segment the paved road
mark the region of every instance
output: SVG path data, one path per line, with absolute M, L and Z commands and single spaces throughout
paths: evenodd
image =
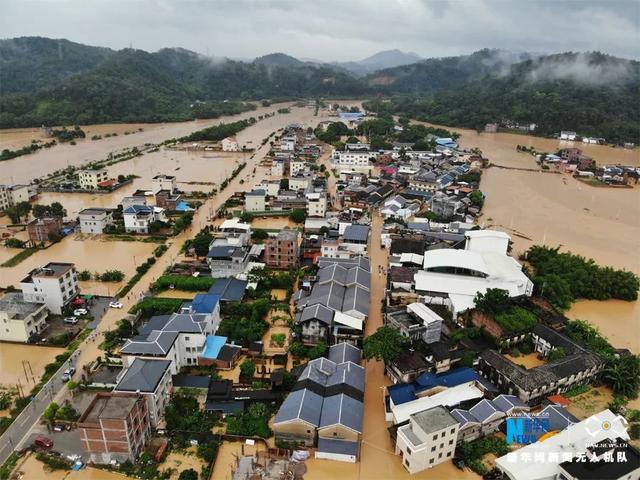
M 54 400 L 63 389 L 66 383 L 62 381 L 62 373 L 71 365 L 76 366 L 78 357 L 75 353 L 53 376 L 49 381 L 31 401 L 0 438 L 0 464 L 4 463 L 14 449 L 19 447 L 31 429 L 39 420 L 46 407 Z

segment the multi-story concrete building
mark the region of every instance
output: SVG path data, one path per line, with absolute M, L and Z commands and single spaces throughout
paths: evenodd
M 266 209 L 266 191 L 262 189 L 258 189 L 250 192 L 245 193 L 245 211 L 250 212 L 264 212 Z
M 0 185 L 0 211 L 2 211 L 24 201 L 28 202 L 37 195 L 36 190 L 27 185 Z
M 106 464 L 116 462 L 135 461 L 142 452 L 150 433 L 150 419 L 147 405 L 142 395 L 135 393 L 124 393 L 98 392 L 80 418 L 77 425 L 80 438 L 84 450 L 90 453 L 91 461 L 95 463 Z
M 286 269 L 296 266 L 299 260 L 300 250 L 299 234 L 297 230 L 284 229 L 280 231 L 276 237 L 271 237 L 265 241 L 265 261 L 266 265 L 273 268 Z
M 292 160 L 290 163 L 290 175 L 293 176 L 303 173 L 306 169 L 306 162 L 301 160 Z
M 377 159 L 377 152 L 361 151 L 352 151 L 346 150 L 344 151 L 334 151 L 332 157 L 332 164 L 341 170 L 346 169 L 359 171 L 372 169 L 370 159 Z
M 148 234 L 152 223 L 158 220 L 165 220 L 165 218 L 161 208 L 142 205 L 132 205 L 123 210 L 123 215 L 124 223 L 126 232 L 133 233 Z
M 107 226 L 111 225 L 113 222 L 112 209 L 102 208 L 88 208 L 79 212 L 79 219 L 80 229 L 82 233 L 91 234 L 102 234 Z
M 457 420 L 451 415 L 447 409 L 441 406 L 437 406 L 414 414 L 409 417 L 409 423 L 397 429 L 397 440 L 395 452 L 401 456 L 403 466 L 412 474 L 435 466 L 443 462 L 452 460 L 455 450 L 459 424 Z
M 177 188 L 177 181 L 175 176 L 161 174 L 153 177 L 152 180 L 152 191 L 154 194 L 161 190 L 167 190 L 170 192 L 174 192 Z
M 170 360 L 135 358 L 126 370 L 123 369 L 113 393 L 134 393 L 141 396 L 145 400 L 150 422 L 152 426 L 157 427 L 163 418 L 165 409 L 169 401 L 172 387 L 171 362 Z
M 270 172 L 271 176 L 280 177 L 284 176 L 285 172 L 285 162 L 282 160 L 273 160 L 272 164 L 271 165 Z
M 309 193 L 306 195 L 307 199 L 307 213 L 309 217 L 320 217 L 324 218 L 326 214 L 327 204 L 327 198 L 325 192 L 316 192 L 312 193 Z
M 156 207 L 159 207 L 169 211 L 175 211 L 178 207 L 178 206 L 182 201 L 182 195 L 173 191 L 167 189 L 163 189 L 155 192 L 155 203 Z
M 78 171 L 78 176 L 80 187 L 83 189 L 98 189 L 100 183 L 104 181 L 108 180 L 108 172 L 106 169 L 102 169 L 92 170 L 85 169 Z
M 42 218 L 36 218 L 27 224 L 27 229 L 29 237 L 29 240 L 35 244 L 45 243 L 50 241 L 50 235 L 58 233 L 62 227 L 62 219 L 59 217 L 46 217 Z
M 35 303 L 25 302 L 22 294 L 17 292 L 12 293 L 6 293 L 0 300 L 0 340 L 14 342 L 27 342 L 35 335 L 39 334 L 48 326 L 46 320 L 49 312 L 43 303 Z
M 226 138 L 221 141 L 221 145 L 222 151 L 229 152 L 237 152 L 241 150 L 241 149 L 237 140 L 235 136 L 231 136 Z
M 62 313 L 63 308 L 73 300 L 79 293 L 77 274 L 73 263 L 67 263 L 51 262 L 43 267 L 39 267 L 29 272 L 28 276 L 20 282 L 20 285 L 25 301 L 33 303 L 44 303 L 51 312 L 58 315 Z

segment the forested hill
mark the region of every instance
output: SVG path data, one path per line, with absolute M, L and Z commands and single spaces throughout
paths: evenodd
M 427 79 L 429 83 L 420 85 L 415 77 L 409 79 L 415 83 L 411 92 L 406 87 L 408 81 L 405 77 L 397 76 L 403 87 L 393 89 L 393 84 L 386 84 L 387 93 L 413 93 L 394 97 L 389 100 L 377 100 L 365 104 L 374 111 L 395 113 L 446 125 L 482 129 L 485 124 L 505 120 L 527 123 L 537 123 L 537 134 L 550 135 L 565 130 L 573 130 L 585 135 L 603 137 L 610 142 L 632 141 L 637 143 L 640 138 L 640 119 L 638 113 L 640 102 L 640 63 L 596 53 L 588 54 L 567 53 L 530 59 L 501 68 L 501 72 L 485 71 L 483 78 L 475 79 L 471 76 L 458 88 L 440 87 L 433 78 Z M 430 89 L 432 93 L 420 95 L 420 89 Z
M 233 61 L 223 57 L 211 58 L 183 49 L 165 49 L 152 53 L 131 49 L 116 51 L 59 40 L 28 37 L 0 41 L 0 128 L 59 124 L 181 120 L 217 116 L 246 108 L 239 101 L 267 99 L 370 97 L 392 99 L 369 104 L 374 110 L 395 112 L 453 126 L 477 127 L 505 119 L 539 124 L 539 133 L 550 134 L 564 129 L 575 130 L 582 134 L 603 136 L 609 140 L 638 141 L 640 130 L 636 106 L 640 103 L 638 63 L 600 54 L 563 54 L 537 57 L 494 50 L 481 50 L 471 55 L 424 60 L 411 64 L 381 70 L 365 76 L 356 76 L 340 66 L 302 61 L 281 53 L 270 54 L 250 62 Z
M 115 52 L 107 48 L 88 46 L 62 39 L 51 39 L 39 37 L 21 37 L 12 39 L 0 40 L 0 93 L 4 95 L 19 92 L 30 92 L 55 85 L 73 75 L 91 70 Z

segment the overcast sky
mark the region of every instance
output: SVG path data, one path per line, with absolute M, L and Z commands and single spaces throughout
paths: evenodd
M 181 47 L 214 56 L 249 58 L 273 52 L 284 52 L 297 57 L 340 61 L 361 59 L 378 51 L 396 48 L 429 57 L 465 54 L 485 47 L 542 53 L 597 50 L 629 58 L 640 58 L 640 0 L 608 0 L 603 1 L 577 0 L 442 0 L 208 0 L 54 0 L 42 1 L 20 0 L 0 0 L 0 36 L 4 38 L 23 36 L 43 36 L 120 49 L 130 46 L 150 51 L 166 47 Z

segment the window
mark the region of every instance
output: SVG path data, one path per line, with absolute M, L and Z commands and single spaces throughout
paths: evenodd
M 446 432 L 442 432 L 440 436 L 442 439 L 446 434 Z
M 429 462 L 429 464 L 433 464 L 434 463 L 434 459 L 430 459 Z
M 449 443 L 449 445 L 452 445 L 453 444 L 453 440 L 450 440 Z
M 446 456 L 449 457 L 451 457 L 452 453 L 453 452 L 447 452 Z
M 452 428 L 450 432 L 452 434 L 456 433 L 455 432 L 455 428 Z
M 405 458 L 405 462 L 404 462 L 406 467 L 409 468 L 410 468 L 410 463 L 407 458 L 406 460 Z
M 438 437 L 437 434 L 433 436 L 433 439 L 434 441 L 437 440 Z
M 441 453 L 443 452 L 439 453 L 438 457 L 439 459 L 442 458 L 443 453 Z
M 444 446 L 444 443 L 441 443 L 439 447 L 441 450 Z
M 436 448 L 434 445 L 431 449 L 432 453 L 433 452 L 437 449 Z

